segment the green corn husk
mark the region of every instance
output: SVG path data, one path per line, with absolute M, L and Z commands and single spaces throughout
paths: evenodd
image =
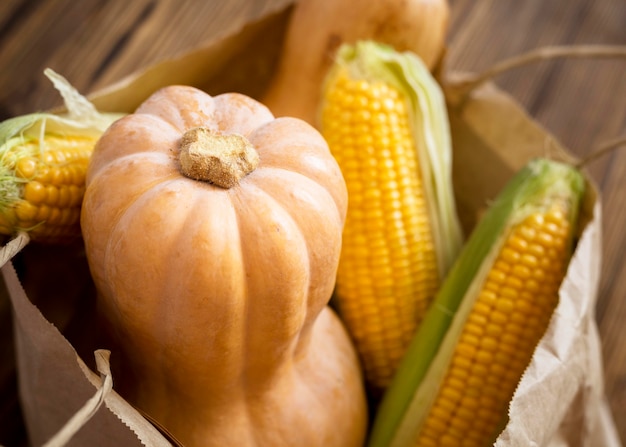
M 64 78 L 49 68 L 43 72 L 50 80 L 63 98 L 66 111 L 60 114 L 41 112 L 28 114 L 11 118 L 0 123 L 0 233 L 11 236 L 21 232 L 31 232 L 32 228 L 21 227 L 16 216 L 16 209 L 24 199 L 24 187 L 31 179 L 20 176 L 16 171 L 16 167 L 21 159 L 28 157 L 34 160 L 43 160 L 46 152 L 55 149 L 52 139 L 61 140 L 73 138 L 80 138 L 92 140 L 94 144 L 111 123 L 124 115 L 115 113 L 100 113 L 90 101 L 82 95 Z M 31 233 L 36 234 L 43 223 L 37 223 L 38 230 Z
M 401 364 L 377 411 L 368 443 L 369 447 L 395 447 L 414 446 L 416 437 L 438 392 L 467 316 L 473 307 L 477 291 L 486 278 L 510 228 L 535 210 L 545 206 L 553 200 L 564 200 L 570 203 L 568 219 L 575 230 L 580 206 L 586 185 L 583 174 L 570 165 L 544 159 L 536 159 L 531 161 L 513 177 L 492 204 L 473 232 L 447 277 L 411 343 Z M 574 247 L 573 235 L 569 247 L 570 258 Z M 502 429 L 506 423 L 507 415 L 503 414 Z
M 41 112 L 24 115 L 8 119 L 0 123 L 0 144 L 4 145 L 14 137 L 32 137 L 39 138 L 46 133 L 73 134 L 71 135 L 98 137 L 108 128 L 111 123 L 124 115 L 117 113 L 100 113 L 91 102 L 77 91 L 65 78 L 48 68 L 43 72 L 53 84 L 63 98 L 66 112 L 59 114 Z

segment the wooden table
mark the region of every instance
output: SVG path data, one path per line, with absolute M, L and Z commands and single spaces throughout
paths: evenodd
M 1 0 L 0 12 L 0 119 L 60 105 L 56 94 L 42 74 L 44 67 L 51 67 L 65 76 L 82 92 L 94 91 L 154 62 L 180 54 L 223 32 L 263 13 L 267 2 L 262 0 L 164 1 L 150 0 L 80 0 Z M 449 36 L 448 69 L 482 71 L 497 61 L 541 46 L 593 43 L 626 45 L 626 3 L 622 0 L 528 0 L 521 2 L 510 0 L 450 0 L 452 11 Z M 529 65 L 504 74 L 495 79 L 499 86 L 510 93 L 542 124 L 576 155 L 584 156 L 611 139 L 626 135 L 626 60 L 560 60 Z M 607 393 L 621 439 L 626 442 L 626 266 L 622 257 L 626 242 L 626 213 L 622 205 L 626 197 L 626 152 L 623 147 L 594 162 L 588 170 L 602 192 L 603 214 L 603 267 L 597 309 L 597 318 L 602 338 Z M 8 424 L 15 420 L 15 414 L 7 414 L 12 408 L 1 407 L 0 420 Z M 14 439 L 0 439 L 7 446 L 19 444 L 19 431 L 13 430 Z M 11 383 L 13 378 L 4 367 L 1 383 Z M 3 352 L 2 364 L 9 364 L 11 352 Z M 0 335 L 10 337 L 10 328 L 5 324 Z

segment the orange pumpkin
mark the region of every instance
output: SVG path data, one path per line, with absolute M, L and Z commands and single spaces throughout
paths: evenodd
M 347 202 L 347 191 L 338 167 L 319 132 L 298 118 L 275 118 L 266 107 L 242 94 L 224 94 L 213 97 L 192 87 L 174 86 L 157 91 L 132 114 L 114 123 L 97 143 L 89 169 L 81 222 L 91 272 L 99 293 L 102 313 L 121 349 L 111 354 L 123 358 L 117 380 L 123 397 L 168 429 L 184 446 L 362 446 L 365 436 L 367 413 L 361 373 L 356 354 L 340 321 L 327 305 L 334 285 Z

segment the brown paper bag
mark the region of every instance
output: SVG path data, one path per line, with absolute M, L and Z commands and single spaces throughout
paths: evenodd
M 12 305 L 20 396 L 31 445 L 42 445 L 65 427 L 68 440 L 53 445 L 98 446 L 165 446 L 173 443 L 115 392 L 115 376 L 111 378 L 106 352 L 99 351 L 95 306 L 95 295 L 81 247 L 64 248 L 27 246 L 22 249 L 15 240 L 17 253 L 2 267 L 2 275 Z M 596 446 L 619 447 L 620 443 L 604 398 L 602 362 L 594 314 L 601 256 L 601 214 L 600 203 L 592 186 L 584 204 L 585 227 L 560 293 L 561 300 L 551 324 L 519 386 L 510 408 L 510 422 L 496 442 L 496 446 Z M 444 85 L 450 101 L 450 117 L 454 149 L 454 181 L 460 215 L 467 233 L 474 226 L 480 212 L 518 168 L 534 156 L 545 155 L 547 148 L 554 157 L 568 158 L 567 153 L 546 130 L 541 128 L 509 97 L 489 84 L 477 88 L 463 102 L 459 102 L 455 91 L 456 75 L 446 73 Z M 258 98 L 272 72 L 289 12 L 287 8 L 216 42 L 212 42 L 174 61 L 165 61 L 90 97 L 102 111 L 131 111 L 157 88 L 170 84 L 190 84 L 214 94 L 225 91 L 238 91 Z

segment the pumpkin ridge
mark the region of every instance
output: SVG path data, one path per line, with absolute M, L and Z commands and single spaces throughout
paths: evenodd
M 283 168 L 271 166 L 264 166 L 251 178 L 251 182 L 264 191 L 286 209 L 294 204 L 293 194 L 297 195 L 296 200 L 302 205 L 302 199 L 308 198 L 308 208 L 320 218 L 323 212 L 324 219 L 335 218 L 338 226 L 343 225 L 342 211 L 334 196 L 325 185 L 320 183 L 316 179 L 299 172 Z M 305 230 L 305 224 L 312 223 L 306 219 L 294 218 L 295 222 L 301 232 Z M 307 185 L 296 188 L 292 185 L 301 185 L 303 181 Z M 332 203 L 333 214 L 327 208 Z M 281 187 L 280 183 L 284 183 L 286 187 Z M 319 262 L 310 258 L 310 262 Z M 315 193 L 309 192 L 315 188 Z M 307 195 L 298 195 L 303 193 Z
M 166 189 L 172 185 L 186 180 L 178 177 L 176 173 L 172 173 L 165 178 L 158 178 L 148 183 L 145 183 L 141 191 L 136 192 L 132 197 L 125 200 L 126 204 L 120 210 L 112 220 L 115 222 L 111 229 L 107 238 L 107 245 L 105 249 L 105 265 L 114 265 L 116 262 L 109 262 L 111 246 L 115 241 L 111 236 L 117 234 L 123 234 L 125 230 L 119 229 L 128 223 L 123 221 L 126 217 L 130 222 L 134 219 L 127 214 L 134 208 L 140 208 L 142 204 L 142 200 L 145 200 L 145 195 L 148 194 L 158 196 L 155 192 Z
M 226 239 L 228 248 L 238 256 L 236 264 L 240 264 L 245 258 L 241 249 L 240 232 L 238 224 L 239 218 L 232 196 L 229 191 L 213 187 L 211 191 L 200 191 L 193 188 L 194 197 L 188 198 L 192 204 L 189 209 L 200 211 L 188 213 L 180 226 L 189 230 L 176 232 L 177 236 L 170 248 L 174 251 L 180 247 L 194 247 L 194 252 L 202 251 L 204 247 L 198 244 L 197 237 L 203 238 L 210 234 L 211 229 L 204 226 L 208 219 L 203 219 L 201 213 L 211 213 L 215 207 L 211 207 L 211 202 L 215 201 L 215 194 L 227 196 L 231 199 L 223 201 L 225 209 L 229 210 L 228 220 L 223 221 L 230 228 L 236 228 L 232 232 L 232 236 Z M 248 298 L 250 294 L 246 281 L 236 281 L 244 287 L 236 294 L 225 297 L 228 302 L 225 307 L 231 308 L 236 304 L 236 310 L 229 315 L 228 326 L 237 324 L 239 332 L 243 332 L 248 324 L 244 321 L 247 317 L 249 302 Z M 231 382 L 241 381 L 244 376 L 247 367 L 245 363 L 246 355 L 246 345 L 245 341 L 237 346 L 242 348 L 240 353 L 231 357 L 241 360 L 235 367 L 235 375 Z M 180 288 L 181 284 L 175 283 L 169 283 L 163 289 L 167 292 L 171 289 L 173 295 Z M 201 264 L 197 258 L 201 258 L 205 255 L 201 254 L 196 256 L 192 255 L 187 258 L 194 264 Z M 240 272 L 239 279 L 243 279 L 247 276 L 245 268 Z M 179 276 L 183 285 L 192 282 L 192 278 L 188 280 Z M 238 324 L 239 317 L 242 313 L 246 315 L 243 323 Z M 209 350 L 214 348 L 213 343 L 216 339 L 208 341 Z M 230 347 L 238 345 L 230 339 L 226 341 Z M 214 290 L 206 290 L 207 296 L 213 296 Z M 224 342 L 218 333 L 218 343 Z M 216 275 L 215 281 L 221 281 Z M 204 359 L 197 358 L 202 363 Z M 174 256 L 168 257 L 175 260 Z M 238 241 L 235 246 L 234 241 Z M 227 361 L 232 362 L 232 358 Z
M 142 154 L 144 165 L 148 162 L 153 165 L 157 164 L 169 172 L 158 176 L 149 182 L 142 181 L 134 184 L 135 187 L 141 186 L 134 191 L 129 188 L 129 184 L 125 183 L 121 194 L 113 194 L 113 199 L 105 186 L 101 188 L 99 184 L 118 184 L 117 178 L 125 176 L 128 169 L 133 164 L 128 162 L 133 156 L 122 157 L 102 166 L 88 182 L 83 202 L 83 209 L 81 217 L 81 225 L 83 232 L 91 232 L 89 225 L 94 225 L 89 220 L 85 221 L 85 214 L 92 213 L 98 213 L 100 207 L 104 206 L 104 201 L 109 206 L 115 201 L 120 202 L 114 207 L 115 213 L 104 217 L 110 222 L 116 224 L 107 226 L 108 233 L 97 238 L 96 241 L 102 242 L 95 248 L 90 248 L 93 243 L 91 239 L 85 241 L 89 250 L 99 250 L 103 256 L 90 260 L 92 275 L 94 268 L 94 264 L 108 265 L 110 260 L 106 254 L 109 250 L 110 236 L 116 229 L 117 223 L 121 217 L 136 198 L 156 185 L 168 179 L 176 180 L 176 172 L 170 169 L 172 161 L 163 158 L 167 155 L 161 153 L 146 152 Z M 103 286 L 108 288 L 109 280 L 103 280 Z M 95 271 L 102 272 L 103 268 L 99 267 Z M 102 233 L 102 229 L 97 232 Z M 129 194 L 132 198 L 128 199 Z
M 242 278 L 248 278 L 250 266 L 248 264 L 243 245 L 242 220 L 238 212 L 234 212 L 234 217 L 238 235 L 238 251 L 239 257 L 242 261 Z M 248 360 L 246 354 L 249 350 L 249 338 L 247 329 L 241 347 L 241 351 L 240 355 L 243 360 L 241 367 L 241 374 L 240 379 L 246 394 L 249 387 L 244 372 L 249 369 Z M 245 202 L 240 199 L 241 188 L 233 188 L 225 191 L 230 198 L 232 207 L 236 209 L 240 206 L 245 206 Z M 250 327 L 251 318 L 250 305 L 250 300 L 244 300 L 242 311 L 243 313 L 243 327 L 246 328 Z M 248 280 L 242 281 L 243 293 L 246 297 L 250 297 L 250 289 Z M 249 414 L 246 415 L 249 421 Z
M 341 204 L 337 202 L 338 197 L 332 194 L 327 186 L 327 185 L 320 183 L 319 179 L 311 175 L 307 175 L 306 173 L 296 172 L 288 167 L 284 167 L 272 165 L 265 165 L 260 168 L 264 171 L 268 171 L 273 170 L 280 175 L 288 175 L 296 177 L 297 175 L 297 179 L 294 179 L 294 183 L 297 181 L 301 181 L 305 179 L 313 184 L 317 185 L 320 189 L 326 192 L 333 203 L 341 223 L 343 220 L 341 208 Z
M 180 129 L 159 116 L 150 114 L 131 114 L 123 117 L 113 123 L 107 131 L 103 133 L 95 147 L 89 164 L 87 176 L 87 183 L 94 177 L 98 175 L 101 169 L 121 158 L 131 157 L 145 153 L 160 153 L 167 156 L 177 155 L 170 150 L 169 142 L 176 141 L 181 133 Z M 124 133 L 125 138 L 121 141 L 118 133 Z M 125 132 L 127 128 L 132 128 L 132 132 Z M 106 146 L 105 150 L 99 149 Z
M 263 104 L 249 97 L 237 92 L 221 93 L 214 97 L 214 102 L 215 112 L 213 118 L 217 123 L 219 131 L 226 134 L 237 133 L 248 138 L 259 129 L 264 127 L 272 122 L 275 118 L 269 109 Z
M 128 211 L 145 193 L 149 192 L 155 188 L 171 182 L 178 182 L 182 179 L 176 177 L 177 173 L 172 173 L 167 176 L 155 179 L 149 183 L 145 183 L 143 188 L 134 194 L 132 198 L 125 200 L 126 204 L 121 207 L 111 221 L 115 221 L 115 224 L 110 229 L 109 236 L 117 232 L 121 219 Z M 107 244 L 105 248 L 104 264 L 108 264 L 109 259 L 107 254 L 111 243 L 111 238 L 107 237 Z M 106 167 L 113 167 L 113 162 Z M 94 182 L 94 183 L 98 181 L 97 177 Z M 119 159 L 121 164 L 122 159 Z
M 176 129 L 181 134 L 186 130 L 202 125 L 208 127 L 214 122 L 216 111 L 216 106 L 215 97 L 211 97 L 201 90 L 197 88 L 189 86 L 167 86 L 158 90 L 138 107 L 134 114 L 143 114 L 155 116 L 168 123 Z M 182 108 L 177 105 L 180 103 L 185 103 L 187 107 Z M 217 126 L 213 126 L 213 129 L 217 130 Z
M 279 169 L 296 173 L 311 180 L 326 189 L 332 196 L 343 220 L 345 220 L 345 212 L 341 212 L 347 200 L 347 189 L 339 166 L 331 153 L 325 140 L 320 133 L 307 123 L 299 119 L 288 117 L 280 117 L 259 128 L 249 136 L 250 142 L 259 149 L 261 161 L 260 167 Z M 307 139 L 293 138 L 287 138 L 274 142 L 273 132 L 300 135 L 304 133 L 313 133 Z
M 276 245 L 276 241 L 262 241 L 263 247 L 257 248 L 259 244 L 250 242 L 250 238 L 255 238 L 256 234 L 251 233 L 251 228 L 256 226 L 266 228 L 270 225 L 265 218 L 262 223 L 257 219 L 250 218 L 250 216 L 262 216 L 267 209 L 280 210 L 278 214 L 282 217 L 281 222 L 288 222 L 289 231 L 300 243 L 300 248 L 308 251 L 308 247 L 297 223 L 288 209 L 257 184 L 250 182 L 243 188 L 232 191 L 235 207 L 239 209 L 238 220 L 241 224 L 239 228 L 243 253 L 244 267 L 247 272 L 255 272 L 259 267 L 250 264 L 250 260 L 255 259 L 255 254 L 260 248 L 273 249 L 278 252 L 282 249 Z M 290 312 L 298 315 L 296 324 L 292 321 L 287 330 L 281 330 L 275 325 L 268 325 L 275 334 L 275 338 L 281 340 L 287 340 L 282 347 L 274 352 L 281 361 L 269 361 L 268 355 L 263 356 L 262 362 L 275 366 L 267 370 L 269 371 L 284 366 L 285 362 L 292 358 L 294 354 L 298 337 L 305 325 L 306 319 L 310 318 L 307 311 L 302 312 L 302 308 L 307 309 L 308 289 L 308 256 L 306 265 L 301 265 L 302 269 L 307 275 L 307 286 L 298 285 L 297 289 L 290 292 L 280 291 L 281 298 L 297 296 L 301 298 L 298 312 L 291 306 Z M 254 345 L 255 334 L 261 333 L 262 328 L 258 327 L 254 320 L 256 315 L 265 313 L 259 310 L 268 310 L 259 307 L 258 299 L 249 301 L 246 317 L 249 324 L 245 327 L 257 329 L 246 331 L 246 346 Z M 271 303 L 266 295 L 264 304 L 269 308 Z M 247 276 L 246 287 L 250 287 L 251 276 Z M 249 349 L 246 361 L 251 358 Z M 246 213 L 243 217 L 242 209 L 246 209 Z M 249 198 L 254 193 L 254 201 Z M 288 227 L 283 225 L 281 231 Z M 296 257 L 293 253 L 290 257 Z M 284 241 L 279 239 L 279 243 Z M 264 256 L 260 261 L 264 261 Z M 280 320 L 284 319 L 275 317 Z
M 135 159 L 139 157 L 147 159 L 144 161 L 169 167 L 171 172 L 167 176 L 176 177 L 177 173 L 176 167 L 172 165 L 172 156 L 163 152 L 149 151 L 144 151 L 142 152 L 132 153 L 115 159 L 99 169 L 96 176 L 94 176 L 93 181 L 97 181 L 97 177 L 108 171 L 115 171 L 119 170 L 119 166 L 127 164 L 129 160 Z M 120 175 L 122 174 L 115 173 L 112 175 Z M 155 180 L 157 183 L 161 180 Z
M 124 220 L 132 221 L 134 219 L 128 213 L 133 213 L 133 209 L 141 208 L 142 204 L 142 200 L 147 193 L 155 195 L 155 191 L 158 191 L 172 183 L 179 182 L 181 178 L 173 178 L 169 180 L 158 179 L 151 182 L 144 187 L 141 192 L 137 193 L 130 199 L 126 200 L 126 204 L 118 213 L 114 218 L 115 224 L 111 227 L 104 252 L 104 265 L 108 266 L 105 270 L 105 275 L 103 279 L 105 284 L 112 282 L 112 276 L 111 267 L 116 266 L 115 257 L 112 253 L 115 249 L 114 244 L 120 239 L 112 237 L 117 234 L 125 234 L 123 227 L 129 223 Z M 118 300 L 113 300 L 118 314 L 120 314 L 119 309 Z M 150 262 L 154 262 L 153 258 Z

